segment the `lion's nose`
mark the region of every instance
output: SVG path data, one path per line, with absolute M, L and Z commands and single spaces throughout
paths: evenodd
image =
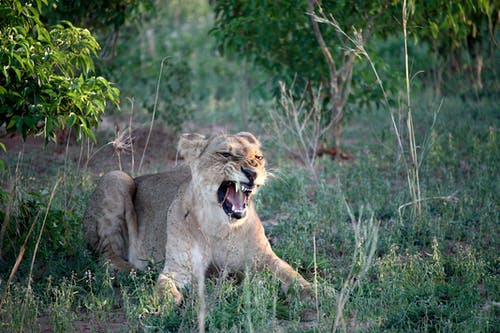
M 243 172 L 250 182 L 252 185 L 257 176 L 257 173 L 254 171 L 250 169 L 246 168 L 242 168 L 242 172 Z

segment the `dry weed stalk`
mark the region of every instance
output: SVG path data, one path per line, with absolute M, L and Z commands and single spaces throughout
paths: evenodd
M 313 232 L 313 264 L 314 269 L 313 273 L 314 279 L 313 285 L 314 289 L 315 302 L 316 318 L 316 322 L 319 323 L 320 319 L 319 307 L 318 286 L 318 278 L 317 257 L 316 236 L 315 232 Z
M 197 270 L 195 276 L 197 287 L 198 312 L 197 316 L 198 322 L 198 333 L 205 333 L 206 310 L 205 283 L 205 275 L 203 271 Z
M 119 165 L 119 170 L 122 171 L 123 169 L 122 167 L 121 154 L 125 152 L 129 152 L 132 151 L 132 142 L 133 140 L 130 134 L 128 129 L 124 129 L 126 130 L 117 130 L 116 136 L 114 140 L 110 142 L 112 144 L 113 150 L 117 153 Z
M 409 190 L 412 200 L 411 204 L 413 208 L 415 217 L 419 220 L 421 215 L 421 202 L 428 200 L 422 198 L 421 193 L 419 175 L 420 162 L 418 157 L 416 140 L 411 103 L 409 66 L 408 61 L 407 30 L 408 13 L 406 0 L 403 1 L 402 17 L 404 44 L 405 72 L 406 116 L 406 126 L 409 155 L 408 159 L 405 156 L 405 146 L 401 132 L 401 126 L 398 126 L 395 119 L 395 112 L 394 108 L 390 107 L 389 99 L 376 68 L 370 56 L 364 46 L 364 36 L 360 31 L 354 30 L 352 36 L 344 32 L 333 15 L 323 16 L 312 15 L 315 22 L 327 24 L 333 27 L 336 31 L 344 36 L 354 47 L 347 50 L 357 55 L 363 56 L 368 62 L 376 78 L 377 83 L 383 93 L 385 104 L 389 108 L 392 126 L 396 136 L 399 152 L 397 160 L 399 161 L 403 155 L 403 161 L 405 165 Z M 409 204 L 405 204 L 400 207 L 405 207 Z
M 93 157 L 102 147 L 94 151 L 94 143 L 91 139 L 87 137 L 86 140 L 86 146 L 84 150 L 84 144 L 85 144 L 82 140 L 80 150 L 81 148 L 80 155 L 82 157 L 85 149 L 85 158 L 84 169 L 88 169 L 89 162 L 90 162 Z
M 44 229 L 52 203 L 53 199 L 55 195 L 60 182 L 62 181 L 62 178 L 58 178 L 53 188 L 46 208 L 44 217 L 33 253 L 31 262 L 30 271 L 28 278 L 28 283 L 26 291 L 24 307 L 23 312 L 23 320 L 25 315 L 29 296 L 31 295 L 31 285 L 34 265 L 39 246 Z M 2 297 L 0 304 L 0 308 L 5 304 L 6 298 L 8 295 L 9 288 L 22 260 L 23 260 L 26 249 L 27 244 L 42 211 L 40 210 L 35 217 L 31 225 L 27 235 L 23 244 L 21 247 L 15 263 L 12 269 L 6 284 Z
M 130 144 L 131 162 L 131 171 L 130 171 L 133 176 L 134 173 L 135 164 L 134 147 L 133 143 L 133 139 L 131 136 L 130 140 Z M 134 114 L 134 99 L 132 98 L 128 98 L 129 101 L 131 105 L 131 114 L 129 118 L 129 126 L 128 131 L 129 129 L 129 134 L 132 135 L 132 121 Z
M 163 69 L 165 61 L 169 58 L 166 57 L 164 58 L 163 58 L 160 65 L 160 69 L 157 81 L 155 96 L 153 111 L 152 115 L 149 129 L 145 145 L 143 151 L 138 170 L 139 174 L 141 172 L 143 163 L 144 161 L 146 151 L 148 147 L 154 123 L 156 113 L 158 104 L 159 93 L 161 78 L 163 73 Z
M 409 143 L 410 157 L 408 172 L 408 183 L 413 202 L 414 213 L 420 221 L 421 213 L 421 201 L 422 201 L 420 188 L 419 173 L 419 166 L 417 148 L 415 141 L 414 125 L 412 115 L 410 92 L 410 83 L 409 72 L 408 57 L 407 34 L 407 28 L 408 14 L 407 1 L 403 0 L 402 17 L 404 40 L 405 71 L 405 72 L 407 103 L 407 126 Z
M 0 233 L 0 259 L 2 258 L 3 252 L 2 246 L 4 243 L 5 236 L 12 217 L 13 210 L 15 209 L 15 204 L 17 199 L 18 193 L 18 188 L 20 181 L 20 166 L 24 157 L 24 143 L 22 149 L 19 153 L 13 177 L 9 177 L 11 180 L 5 193 L 7 194 L 7 201 L 5 207 L 5 213 L 3 222 L 1 226 Z
M 45 214 L 35 246 L 33 253 L 28 281 L 28 289 L 27 293 L 31 288 L 31 284 L 34 265 L 34 264 L 38 250 L 38 249 L 45 226 L 50 209 L 59 184 L 62 180 L 62 178 L 58 178 L 51 192 L 49 199 L 49 201 L 45 210 Z
M 297 101 L 294 96 L 293 87 L 287 88 L 284 82 L 280 81 L 280 98 L 279 102 L 280 106 L 279 110 L 269 112 L 273 128 L 284 148 L 294 155 L 298 154 L 295 149 L 297 145 L 299 149 L 299 157 L 308 168 L 314 180 L 318 179 L 315 168 L 315 164 L 317 153 L 321 140 L 333 124 L 331 122 L 325 126 L 323 126 L 321 106 L 321 87 L 315 92 L 308 84 Z M 311 95 L 312 104 L 310 107 L 306 101 L 307 94 Z M 296 144 L 291 146 L 287 145 L 288 139 L 295 141 Z

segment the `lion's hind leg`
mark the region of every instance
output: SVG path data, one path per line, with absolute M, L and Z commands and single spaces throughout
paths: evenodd
M 121 171 L 114 171 L 104 175 L 100 180 L 90 199 L 83 219 L 84 233 L 84 237 L 88 244 L 99 254 L 109 261 L 110 265 L 115 268 L 121 270 L 129 270 L 135 267 L 128 260 L 130 239 L 137 238 L 137 224 L 133 200 L 136 187 L 133 178 Z

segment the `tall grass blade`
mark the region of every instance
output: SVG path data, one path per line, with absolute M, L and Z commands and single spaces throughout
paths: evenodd
M 142 170 L 142 166 L 144 161 L 146 151 L 148 147 L 151 135 L 153 128 L 155 118 L 158 104 L 159 92 L 161 80 L 162 75 L 165 61 L 169 58 L 166 57 L 164 58 L 163 58 L 160 65 L 160 69 L 157 81 L 155 96 L 153 111 L 153 113 L 151 119 L 150 126 L 147 137 L 145 145 L 143 151 L 138 170 L 139 174 Z

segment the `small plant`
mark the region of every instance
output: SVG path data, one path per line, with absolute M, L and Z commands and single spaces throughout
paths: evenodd
M 444 256 L 440 249 L 438 240 L 434 238 L 431 253 L 416 253 L 412 254 L 393 246 L 385 257 L 377 262 L 376 270 L 380 280 L 380 292 L 373 296 L 378 298 L 375 305 L 385 309 L 393 309 L 385 314 L 384 328 L 389 330 L 406 329 L 419 329 L 423 327 L 433 327 L 437 329 L 451 327 L 458 331 L 466 331 L 471 330 L 489 332 L 488 324 L 481 312 L 480 293 L 479 287 L 485 280 L 487 270 L 482 260 L 472 253 L 470 248 L 459 248 L 456 254 L 449 256 Z M 464 313 L 466 308 L 472 313 Z
M 318 182 L 318 177 L 315 167 L 318 150 L 326 133 L 330 130 L 332 123 L 325 125 L 322 116 L 322 110 L 320 98 L 322 91 L 321 86 L 316 92 L 313 87 L 307 86 L 298 100 L 294 96 L 294 87 L 287 88 L 285 83 L 280 80 L 280 96 L 278 109 L 268 112 L 272 122 L 273 135 L 277 137 L 282 147 L 292 154 L 297 155 L 307 167 L 313 179 Z M 306 103 L 309 95 L 312 101 Z
M 38 298 L 31 292 L 26 294 L 26 288 L 16 285 L 8 290 L 4 289 L 2 304 L 0 304 L 0 329 L 4 332 L 18 332 L 29 331 L 38 326 L 37 323 L 39 303 Z
M 64 278 L 62 282 L 57 285 L 53 285 L 52 278 L 49 278 L 49 282 L 47 286 L 47 299 L 49 300 L 47 305 L 48 313 L 45 314 L 51 317 L 53 322 L 53 328 L 55 332 L 68 332 L 73 330 L 73 322 L 76 318 L 74 311 L 76 296 L 78 292 L 76 288 L 76 284 L 73 275 L 69 280 Z
M 355 289 L 360 286 L 372 265 L 374 258 L 375 252 L 377 248 L 378 234 L 379 227 L 378 222 L 374 221 L 373 212 L 368 221 L 364 221 L 363 216 L 363 208 L 360 209 L 359 215 L 356 219 L 347 203 L 346 203 L 347 210 L 351 221 L 355 244 L 352 256 L 352 265 L 347 277 L 345 279 L 339 292 L 336 296 L 336 316 L 332 327 L 332 332 L 342 331 L 345 332 L 347 328 L 344 312 L 346 305 Z

